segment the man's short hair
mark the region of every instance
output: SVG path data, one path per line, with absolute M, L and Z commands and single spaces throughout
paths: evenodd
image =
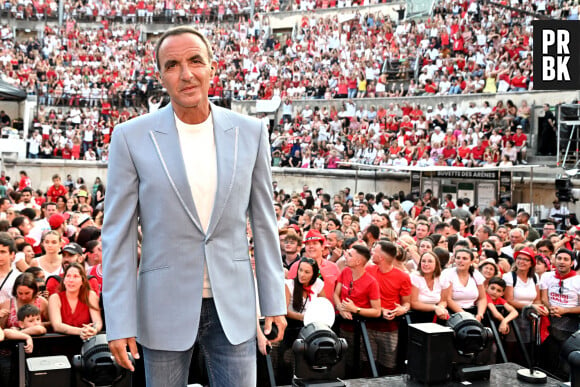
M 452 228 L 456 231 L 460 231 L 460 223 L 458 219 L 456 218 L 452 218 L 449 223 Z
M 375 239 L 379 239 L 380 235 L 380 228 L 377 226 L 373 224 L 371 224 L 367 227 L 366 232 L 366 233 L 370 233 L 373 237 Z
M 364 257 L 366 261 L 370 260 L 371 256 L 370 251 L 367 247 L 361 244 L 354 244 L 356 245 L 352 245 L 351 248 Z
M 286 230 L 285 235 L 285 239 L 290 239 L 295 241 L 299 244 L 297 245 L 300 246 L 302 245 L 302 240 L 301 236 L 298 235 L 294 229 L 290 229 L 290 228 Z
M 193 27 L 184 25 L 169 29 L 170 30 L 165 31 L 157 41 L 155 47 L 155 62 L 158 72 L 161 73 L 161 67 L 159 57 L 159 53 L 160 47 L 166 38 L 172 36 L 176 36 L 184 34 L 192 34 L 199 37 L 203 42 L 207 50 L 209 64 L 213 61 L 214 53 L 213 55 L 213 50 L 209 41 L 202 33 Z
M 32 196 L 33 192 L 33 191 L 31 187 L 27 187 L 23 188 L 20 192 L 22 193 L 27 192 L 31 194 Z
M 15 244 L 13 240 L 11 239 L 2 237 L 1 239 L 0 237 L 0 245 L 3 246 L 8 247 L 10 253 L 15 253 Z
M 450 225 L 444 222 L 440 222 L 436 224 L 434 228 L 434 233 L 438 234 L 442 234 L 442 230 L 443 231 Z
M 343 241 L 345 239 L 344 236 L 343 232 L 340 230 L 333 230 L 328 233 L 330 234 L 335 234 L 338 241 Z

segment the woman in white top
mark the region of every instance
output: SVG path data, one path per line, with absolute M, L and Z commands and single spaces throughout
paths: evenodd
M 528 306 L 532 306 L 539 312 L 538 306 L 541 305 L 539 285 L 539 279 L 535 273 L 535 266 L 536 264 L 535 253 L 530 247 L 526 247 L 514 253 L 515 265 L 511 272 L 504 274 L 503 278 L 506 283 L 506 287 L 504 297 L 507 302 L 516 308 L 520 312 L 520 316 L 514 321 L 517 325 L 519 329 L 524 343 L 530 343 L 531 339 L 530 328 L 529 322 L 524 313 L 521 313 L 522 309 Z M 508 335 L 508 341 L 515 341 L 515 337 Z
M 318 277 L 319 273 L 319 268 L 315 260 L 308 258 L 302 258 L 299 263 L 296 278 L 285 280 L 287 309 L 287 317 L 292 320 L 303 321 L 305 312 L 313 299 L 317 297 L 325 297 L 323 281 Z
M 479 272 L 474 270 L 473 264 L 475 257 L 472 251 L 464 248 L 459 248 L 455 253 L 455 267 L 445 270 L 441 276 L 441 285 L 442 289 L 449 289 L 447 295 L 447 305 L 450 310 L 455 313 L 464 311 L 475 306 L 477 310 L 475 317 L 478 321 L 482 321 L 487 305 L 486 295 L 483 285 L 485 278 Z
M 410 275 L 412 287 L 411 296 L 411 308 L 418 311 L 427 312 L 433 311 L 439 319 L 446 320 L 450 317 L 447 310 L 447 289 L 442 289 L 440 281 L 441 267 L 439 259 L 437 255 L 431 251 L 424 252 L 419 260 L 418 271 Z
M 61 245 L 61 236 L 56 230 L 50 230 L 42 238 L 42 244 L 45 254 L 37 258 L 32 259 L 29 266 L 36 266 L 42 269 L 46 279 L 53 275 L 60 275 L 62 268 L 62 256 L 60 255 Z

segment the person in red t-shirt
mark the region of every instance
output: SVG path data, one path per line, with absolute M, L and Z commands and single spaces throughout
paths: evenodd
M 523 129 L 522 125 L 517 125 L 516 132 L 512 137 L 512 141 L 513 141 L 515 146 L 519 153 L 520 160 L 523 164 L 527 164 L 526 158 L 527 144 L 527 135 L 523 133 Z
M 367 324 L 369 336 L 377 364 L 387 372 L 393 372 L 396 365 L 398 337 L 398 323 L 394 318 L 408 312 L 410 308 L 411 292 L 411 282 L 408 274 L 394 267 L 394 263 L 399 248 L 393 243 L 386 241 L 378 241 L 372 251 L 372 258 L 374 265 L 366 266 L 366 271 L 378 281 L 379 285 L 382 313 L 382 317 L 386 320 L 375 324 Z
M 457 151 L 453 144 L 449 143 L 448 143 L 446 147 L 443 150 L 443 156 L 447 163 L 447 165 L 451 166 L 453 164 L 454 160 L 457 156 Z
M 59 196 L 67 196 L 68 192 L 67 188 L 62 185 L 60 175 L 56 174 L 52 176 L 53 185 L 48 188 L 47 193 L 48 201 L 56 203 Z
M 354 244 L 344 254 L 346 261 L 346 266 L 337 279 L 333 297 L 337 309 L 341 317 L 345 320 L 353 320 L 354 315 L 370 318 L 376 318 L 381 316 L 381 307 L 379 286 L 375 278 L 365 272 L 365 267 L 371 256 L 370 251 L 365 245 L 359 244 Z M 345 322 L 340 325 L 341 337 L 345 338 L 350 348 L 354 348 L 354 337 L 352 325 Z M 347 354 L 347 370 L 352 370 L 354 366 L 353 351 L 349 350 Z M 362 351 L 361 359 L 364 359 L 365 351 Z M 376 356 L 374 349 L 373 352 Z
M 516 309 L 505 301 L 502 297 L 505 291 L 506 283 L 501 277 L 492 277 L 489 281 L 486 291 L 487 295 L 487 305 L 488 309 L 494 318 L 500 322 L 498 329 L 498 331 L 503 334 L 509 334 L 509 323 L 518 317 L 518 313 Z M 508 313 L 506 317 L 497 310 L 496 305 L 502 305 Z

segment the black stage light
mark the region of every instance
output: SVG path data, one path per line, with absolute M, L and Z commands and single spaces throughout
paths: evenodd
M 313 300 L 306 313 L 304 319 L 305 326 L 301 330 L 292 347 L 295 359 L 295 367 L 292 385 L 303 387 L 312 386 L 339 387 L 346 386 L 339 378 L 344 377 L 345 372 L 346 354 L 348 346 L 345 339 L 339 338 L 330 328 L 334 320 L 334 310 L 332 304 L 326 298 L 318 298 Z

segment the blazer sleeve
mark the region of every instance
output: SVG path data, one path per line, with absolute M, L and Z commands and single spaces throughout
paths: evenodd
M 137 337 L 137 285 L 138 201 L 139 183 L 138 174 L 132 159 L 126 136 L 126 127 L 119 127 L 113 132 L 110 150 L 107 183 L 107 192 L 105 196 L 104 215 L 104 223 L 102 229 L 103 263 L 103 287 L 102 292 L 106 318 L 107 336 L 108 341 L 122 338 Z
M 284 276 L 275 214 L 273 204 L 273 194 L 271 180 L 270 155 L 267 129 L 262 122 L 259 147 L 256 161 L 252 175 L 252 185 L 250 194 L 249 215 L 254 237 L 254 246 L 256 274 L 260 309 L 264 316 L 286 315 Z

